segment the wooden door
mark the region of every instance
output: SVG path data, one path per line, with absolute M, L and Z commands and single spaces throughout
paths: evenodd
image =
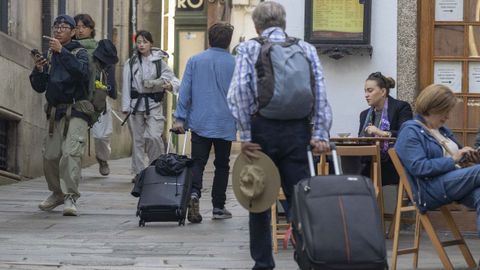
M 447 124 L 453 131 L 459 141 L 464 145 L 474 146 L 475 137 L 480 124 L 480 0 L 419 0 L 419 67 L 419 80 L 420 90 L 433 83 L 445 84 L 453 90 L 460 100 Z M 458 206 L 453 213 L 463 230 L 475 231 L 475 213 Z

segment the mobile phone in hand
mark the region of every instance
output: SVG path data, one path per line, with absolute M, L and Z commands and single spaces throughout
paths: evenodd
M 44 57 L 42 55 L 37 49 L 32 49 L 30 53 L 31 53 L 31 55 L 34 59 L 35 60 L 39 60 Z

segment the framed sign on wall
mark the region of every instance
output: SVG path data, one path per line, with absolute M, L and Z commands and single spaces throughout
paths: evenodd
M 327 54 L 333 58 L 338 59 L 346 55 L 354 54 L 358 50 L 366 50 L 371 55 L 370 37 L 371 19 L 371 0 L 306 0 L 305 17 L 305 40 L 316 46 L 322 53 Z

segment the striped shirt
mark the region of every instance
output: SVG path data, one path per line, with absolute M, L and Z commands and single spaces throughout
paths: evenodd
M 237 48 L 236 64 L 234 73 L 227 98 L 229 107 L 233 115 L 237 120 L 241 141 L 251 141 L 251 116 L 255 114 L 258 110 L 256 76 L 255 64 L 259 55 L 261 46 L 257 41 L 250 40 L 240 44 Z M 304 51 L 307 58 L 311 64 L 315 79 L 315 99 L 313 119 L 314 128 L 312 136 L 313 140 L 320 140 L 328 142 L 332 119 L 332 111 L 327 99 L 323 74 L 323 69 L 320 63 L 315 47 L 303 41 L 299 41 L 299 45 Z M 266 37 L 273 42 L 283 42 L 287 38 L 285 33 L 280 27 L 270 27 L 262 32 L 262 37 Z

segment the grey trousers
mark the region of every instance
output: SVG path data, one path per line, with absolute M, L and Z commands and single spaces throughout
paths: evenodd
M 150 115 L 148 115 L 144 112 L 137 112 L 134 116 L 133 114 L 128 118 L 128 123 L 132 138 L 132 174 L 139 174 L 145 167 L 145 153 L 146 153 L 149 161 L 147 162 L 149 163 L 156 159 L 165 152 L 162 137 L 165 119 L 163 115 L 163 109 L 161 105 L 150 110 Z
M 81 161 L 85 148 L 87 137 L 88 127 L 87 122 L 79 118 L 71 117 L 68 130 L 66 137 L 63 136 L 65 118 L 55 122 L 54 128 L 52 136 L 47 134 L 45 139 L 43 151 L 44 162 L 44 171 L 49 190 L 58 194 L 71 194 L 75 200 L 80 196 L 78 189 L 79 182 L 81 178 Z

